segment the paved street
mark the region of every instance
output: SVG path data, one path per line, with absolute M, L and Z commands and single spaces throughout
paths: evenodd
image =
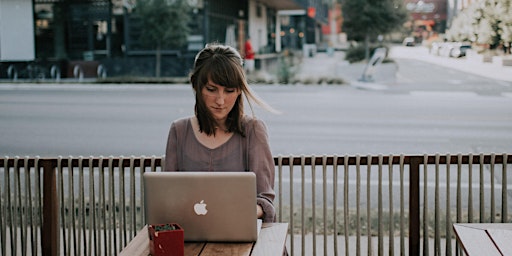
M 277 115 L 257 109 L 257 116 L 265 120 L 268 126 L 273 154 L 387 154 L 394 153 L 419 154 L 423 153 L 512 152 L 512 112 L 512 101 L 507 96 L 482 96 L 469 92 L 434 92 L 414 91 L 410 93 L 362 90 L 346 86 L 255 86 L 256 92 L 283 113 Z M 70 155 L 163 155 L 167 133 L 171 121 L 182 116 L 192 115 L 193 107 L 192 93 L 188 85 L 143 87 L 135 86 L 96 86 L 94 90 L 89 86 L 70 86 L 63 88 L 4 89 L 0 94 L 1 109 L 0 118 L 1 141 L 0 154 L 10 156 L 39 155 L 43 156 Z
M 318 74 L 322 68 L 325 76 L 330 72 L 349 81 L 350 85 L 255 85 L 254 90 L 283 114 L 275 115 L 256 108 L 256 115 L 265 120 L 268 126 L 272 150 L 275 155 L 304 154 L 404 154 L 491 152 L 512 152 L 512 100 L 512 82 L 495 80 L 481 76 L 405 58 L 397 58 L 395 63 L 376 68 L 374 84 L 356 81 L 365 66 L 346 64 L 337 54 L 334 58 L 321 53 L 312 58 L 304 59 L 303 74 Z M 137 155 L 163 155 L 167 133 L 171 120 L 193 114 L 193 96 L 189 85 L 83 85 L 7 84 L 0 84 L 0 139 L 2 143 L 0 154 L 10 156 L 38 155 L 42 156 Z M 401 48 L 402 52 L 415 49 Z

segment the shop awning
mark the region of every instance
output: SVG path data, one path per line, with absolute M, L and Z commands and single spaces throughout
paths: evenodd
M 259 2 L 271 8 L 273 8 L 277 10 L 287 10 L 302 9 L 306 8 L 298 1 L 290 0 L 277 0 L 279 1 L 273 0 L 260 0 Z

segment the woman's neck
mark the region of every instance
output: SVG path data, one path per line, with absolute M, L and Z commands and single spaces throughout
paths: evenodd
M 228 141 L 233 135 L 233 133 L 219 127 L 218 127 L 214 130 L 214 134 L 210 135 L 200 131 L 199 124 L 197 118 L 192 118 L 191 122 L 194 133 L 198 141 L 206 147 L 212 149 L 214 149 L 222 145 Z
M 224 120 L 216 120 L 215 127 L 214 125 L 215 131 L 215 132 L 222 131 L 227 132 L 228 130 L 226 122 L 226 119 L 222 119 Z

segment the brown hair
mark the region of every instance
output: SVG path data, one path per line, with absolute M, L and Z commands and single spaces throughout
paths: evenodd
M 203 100 L 202 94 L 202 90 L 209 80 L 214 83 L 229 88 L 236 88 L 242 92 L 238 97 L 233 108 L 228 115 L 226 122 L 227 131 L 238 133 L 245 136 L 242 120 L 244 113 L 244 104 L 242 94 L 248 99 L 249 106 L 252 108 L 250 101 L 254 101 L 259 105 L 270 108 L 253 93 L 249 88 L 243 66 L 243 60 L 239 52 L 231 46 L 216 44 L 209 44 L 196 55 L 193 68 L 190 75 L 190 81 L 195 92 L 195 114 L 198 120 L 200 131 L 210 135 L 215 135 L 215 122 L 211 114 L 208 110 Z

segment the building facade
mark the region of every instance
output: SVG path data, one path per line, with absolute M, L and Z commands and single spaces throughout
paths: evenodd
M 97 76 L 101 65 L 102 71 L 107 71 L 109 76 L 153 76 L 154 49 L 147 49 L 140 44 L 139 35 L 142 28 L 135 15 L 137 8 L 134 0 L 0 0 L 0 74 L 0 78 L 13 78 L 13 69 L 19 77 L 40 77 L 53 78 L 58 75 L 63 77 L 84 76 Z M 319 41 L 320 27 L 326 20 L 327 3 L 321 0 L 244 0 L 186 0 L 190 7 L 190 33 L 187 44 L 178 49 L 163 49 L 162 76 L 186 76 L 196 53 L 207 43 L 214 42 L 229 44 L 242 50 L 243 42 L 247 36 L 251 37 L 255 49 L 259 54 L 278 53 L 283 49 L 283 45 L 300 49 L 304 43 L 314 43 Z M 280 15 L 284 11 L 304 12 L 302 15 Z M 306 10 L 316 9 L 316 16 L 306 16 Z M 37 74 L 33 74 L 34 67 L 38 67 Z
M 451 23 L 457 14 L 462 10 L 468 7 L 475 0 L 405 0 L 406 8 L 410 12 L 411 22 L 411 27 L 413 35 L 417 40 L 419 42 L 445 33 L 447 29 L 451 27 Z
M 411 23 L 409 24 L 412 30 L 412 34 L 415 38 L 416 42 L 420 42 L 445 32 L 447 27 L 448 13 L 448 4 L 447 0 L 405 0 L 405 7 L 410 13 Z

